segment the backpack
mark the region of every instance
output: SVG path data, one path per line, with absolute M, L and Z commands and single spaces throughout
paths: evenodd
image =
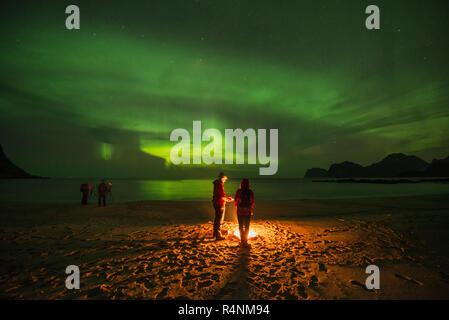
M 251 198 L 251 190 L 249 189 L 241 189 L 240 199 L 239 202 L 238 206 L 244 208 L 251 208 L 252 203 Z

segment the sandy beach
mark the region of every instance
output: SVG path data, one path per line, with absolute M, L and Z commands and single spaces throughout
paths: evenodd
M 210 202 L 149 201 L 115 204 L 102 208 L 92 204 L 84 207 L 77 204 L 52 204 L 0 203 L 1 226 L 0 231 L 0 298 L 7 299 L 449 299 L 449 210 L 448 195 L 415 197 L 331 200 L 309 200 L 266 202 L 256 202 L 255 213 L 251 228 L 259 235 L 250 240 L 252 247 L 248 249 L 241 248 L 236 237 L 231 235 L 237 228 L 234 206 L 228 204 L 224 228 L 231 232 L 226 240 L 216 242 L 212 237 L 213 208 Z M 81 290 L 69 290 L 65 288 L 65 268 L 69 265 L 78 265 L 81 273 Z M 380 289 L 372 291 L 365 289 L 365 267 L 375 263 L 380 269 Z

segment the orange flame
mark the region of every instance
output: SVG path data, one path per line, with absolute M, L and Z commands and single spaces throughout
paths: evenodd
M 250 230 L 248 235 L 248 239 L 253 238 L 257 236 L 257 233 L 255 231 L 251 230 Z M 238 237 L 239 239 L 240 237 L 239 229 L 238 229 L 234 232 L 234 236 Z

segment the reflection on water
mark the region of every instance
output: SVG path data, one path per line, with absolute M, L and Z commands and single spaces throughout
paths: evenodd
M 350 198 L 392 196 L 401 196 L 449 193 L 449 184 L 443 183 L 395 184 L 391 185 L 375 184 L 333 183 L 316 183 L 306 179 L 296 180 L 251 180 L 251 186 L 255 193 L 256 200 L 279 200 L 302 199 L 331 198 Z M 187 200 L 194 201 L 211 199 L 213 186 L 211 180 L 181 180 L 177 181 L 169 180 L 112 180 L 112 195 L 110 199 L 114 202 L 120 202 L 146 200 Z M 0 180 L 0 201 L 54 202 L 80 202 L 79 186 L 84 180 L 66 179 L 24 180 L 19 179 L 15 180 Z M 225 185 L 225 190 L 227 194 L 233 197 L 240 181 L 230 180 Z M 88 181 L 96 186 L 100 181 Z

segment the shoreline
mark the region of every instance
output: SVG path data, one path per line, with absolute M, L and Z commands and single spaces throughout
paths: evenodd
M 364 200 L 368 201 L 372 200 L 376 201 L 383 200 L 404 199 L 411 198 L 409 199 L 430 198 L 435 197 L 439 199 L 442 197 L 449 197 L 449 193 L 437 193 L 433 194 L 407 195 L 376 196 L 368 197 L 364 196 L 356 197 L 308 198 L 301 198 L 266 200 L 262 199 L 257 201 L 257 203 L 270 204 L 290 202 L 317 201 L 355 201 Z M 212 200 L 204 199 L 182 199 L 180 200 L 130 200 L 119 202 L 113 202 L 108 204 L 108 206 L 138 203 L 175 203 L 173 204 L 186 203 L 188 204 L 193 203 L 203 204 L 207 203 L 210 204 Z M 8 204 L 12 205 L 16 204 L 29 205 L 79 205 L 81 200 L 60 201 L 55 202 L 49 201 L 31 201 L 23 200 L 25 201 L 7 200 L 0 200 L 0 206 L 3 204 Z M 97 205 L 97 198 L 89 199 L 87 207 Z
M 414 180 L 399 178 L 395 180 L 393 179 L 378 179 L 376 178 L 364 179 L 342 178 L 337 178 L 329 180 L 330 179 L 322 180 L 312 180 L 312 182 L 316 182 L 339 183 L 361 183 L 384 184 L 391 184 L 412 183 L 414 184 L 419 183 L 429 182 L 434 183 L 449 183 L 449 178 L 422 179 Z

